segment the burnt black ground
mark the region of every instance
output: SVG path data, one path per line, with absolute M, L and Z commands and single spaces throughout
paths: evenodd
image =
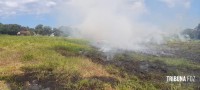
M 107 60 L 106 56 L 107 57 L 105 53 L 97 51 L 94 51 L 86 54 L 86 56 L 92 59 L 94 63 L 99 63 L 106 66 L 113 65 L 119 69 L 121 77 L 125 77 L 124 73 L 126 73 L 130 76 L 136 76 L 141 80 L 145 82 L 149 82 L 161 89 L 169 87 L 170 83 L 166 83 L 166 76 L 183 76 L 192 75 L 196 76 L 196 82 L 192 83 L 188 82 L 190 83 L 184 82 L 180 83 L 183 87 L 185 86 L 186 87 L 192 85 L 193 89 L 196 90 L 200 89 L 200 80 L 199 82 L 200 74 L 200 68 L 193 68 L 189 67 L 179 66 L 170 65 L 165 63 L 161 60 L 149 60 L 152 58 L 145 58 L 145 60 L 138 60 L 138 58 L 134 58 L 132 55 L 136 54 L 144 56 L 154 57 L 165 58 L 182 58 L 188 60 L 193 63 L 197 65 L 200 65 L 200 52 L 197 50 L 200 50 L 200 43 L 180 42 L 178 43 L 172 43 L 166 44 L 160 47 L 159 46 L 153 49 L 150 49 L 144 52 L 143 51 L 139 52 L 129 51 L 120 51 L 120 53 L 115 54 L 112 59 L 108 60 Z

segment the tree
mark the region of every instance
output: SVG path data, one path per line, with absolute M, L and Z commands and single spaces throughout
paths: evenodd
M 52 28 L 49 26 L 45 26 L 41 24 L 37 25 L 35 28 L 35 32 L 36 34 L 45 35 L 50 35 L 52 32 Z
M 187 35 L 192 39 L 200 39 L 200 24 L 198 24 L 198 26 L 193 29 L 185 29 L 182 33 L 183 35 Z
M 29 30 L 31 34 L 32 35 L 36 34 L 35 31 L 35 30 L 36 29 L 27 27 L 27 30 Z
M 63 32 L 60 30 L 56 28 L 53 28 L 53 32 L 55 36 L 62 36 Z
M 197 27 L 195 27 L 195 30 L 200 31 L 200 25 L 199 23 Z
M 63 32 L 63 36 L 67 37 L 68 36 L 72 34 L 73 29 L 71 27 L 67 26 L 60 26 L 58 29 Z
M 183 30 L 182 34 L 184 35 L 188 35 L 190 38 L 191 39 L 197 39 L 197 31 L 193 29 L 187 29 Z
M 64 36 L 66 37 L 72 34 L 75 29 L 70 28 L 72 27 L 66 26 L 62 26 L 58 28 L 55 28 L 51 29 L 53 28 L 49 26 L 45 26 L 41 24 L 39 24 L 33 28 L 27 27 L 29 26 L 25 27 L 17 24 L 4 24 L 0 23 L 0 34 L 16 35 L 17 35 L 18 32 L 22 32 L 24 33 L 25 31 L 30 33 L 32 35 L 36 34 L 43 35 L 51 35 L 52 33 L 56 36 Z
M 40 34 L 41 33 L 43 29 L 43 25 L 41 24 L 37 25 L 35 28 L 35 32 L 36 34 Z
M 3 24 L 1 22 L 0 24 L 0 34 L 2 34 L 3 28 Z
M 197 35 L 197 39 L 200 39 L 200 24 L 198 24 L 198 26 L 193 30 L 195 30 Z
M 52 28 L 49 26 L 44 26 L 43 29 L 42 35 L 51 35 L 52 33 Z
M 3 34 L 14 35 L 18 34 L 16 33 L 19 32 L 21 30 L 22 26 L 17 24 L 0 24 L 0 33 Z
M 36 26 L 35 29 L 43 29 L 43 25 L 41 24 L 40 24 Z

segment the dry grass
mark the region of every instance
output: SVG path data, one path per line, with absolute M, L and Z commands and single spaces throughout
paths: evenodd
M 0 90 L 10 90 L 10 88 L 9 88 L 7 83 L 3 81 L 0 81 Z
M 80 74 L 81 75 L 77 77 L 79 77 L 83 79 L 84 82 L 85 78 L 87 82 L 85 84 L 90 82 L 94 76 L 95 77 L 113 77 L 104 69 L 103 65 L 97 64 L 93 62 L 89 59 L 85 57 L 79 56 L 81 57 L 77 56 L 77 55 L 80 50 L 89 50 L 89 47 L 86 42 L 81 40 L 75 39 L 76 40 L 70 39 L 57 38 L 45 37 L 28 37 L 6 36 L 0 36 L 4 38 L 5 39 L 0 39 L 0 83 L 0 90 L 3 89 L 7 88 L 7 84 L 4 83 L 11 83 L 11 81 L 15 88 L 21 88 L 21 86 L 20 85 L 33 77 L 41 78 L 42 81 L 46 81 L 49 77 L 44 75 L 47 71 L 45 70 L 51 69 L 55 75 L 55 76 L 59 81 L 55 81 L 58 82 L 66 82 L 67 84 L 67 78 L 73 77 L 75 76 L 69 76 L 67 75 L 72 75 L 77 72 L 77 76 L 79 72 Z M 98 84 L 99 83 L 101 87 L 102 82 L 101 81 L 101 85 L 99 81 L 100 80 L 94 79 L 94 83 L 90 83 L 88 87 L 93 84 Z M 104 88 L 107 88 L 107 90 L 111 90 L 114 88 L 109 84 L 105 84 Z M 59 52 L 59 49 L 63 49 L 61 51 L 68 55 L 63 55 L 63 54 Z M 32 72 L 37 73 L 39 74 L 31 74 Z M 26 74 L 30 74 L 27 78 Z M 16 81 L 15 80 L 19 79 L 20 82 Z M 56 77 L 60 75 L 63 77 Z M 62 76 L 65 75 L 66 73 L 66 76 Z
M 23 72 L 19 69 L 23 66 L 22 62 L 20 62 L 20 60 L 21 54 L 17 52 L 13 51 L 5 50 L 2 52 L 1 51 L 0 60 L 0 76 L 5 76 L 6 74 L 6 76 L 8 75 L 19 74 Z
M 157 85 L 159 89 L 163 89 L 162 86 L 169 88 L 166 83 L 161 82 L 152 82 L 155 80 L 150 81 L 146 81 L 139 78 L 134 74 L 129 73 L 132 71 L 127 71 L 121 66 L 115 66 L 115 64 L 105 65 L 101 63 L 95 62 L 95 60 L 90 60 L 94 58 L 89 58 L 79 54 L 80 51 L 84 51 L 89 52 L 92 48 L 89 46 L 87 41 L 69 38 L 48 37 L 18 36 L 0 36 L 0 37 L 4 39 L 0 39 L 0 90 L 12 90 L 14 87 L 20 90 L 25 82 L 37 79 L 40 83 L 42 85 L 48 84 L 49 82 L 53 84 L 48 85 L 50 86 L 57 85 L 58 90 L 75 90 L 73 89 L 80 90 L 103 90 L 101 89 L 108 90 L 135 90 L 133 89 L 142 90 L 155 90 Z M 137 60 L 138 63 L 141 60 L 155 61 L 157 60 L 162 61 L 168 65 L 177 66 L 190 65 L 187 67 L 191 67 L 190 63 L 186 62 L 180 62 L 181 60 L 174 58 L 155 57 L 142 55 L 134 54 L 136 56 L 130 57 L 134 60 Z M 125 63 L 124 66 L 129 65 L 130 68 L 132 63 Z M 7 84 L 7 83 L 14 86 L 10 89 Z M 98 58 L 98 53 L 97 56 L 93 55 L 92 56 Z M 155 72 L 154 76 L 158 75 Z M 140 74 L 145 76 L 147 74 Z M 127 57 L 124 56 L 125 60 Z M 119 60 L 119 62 L 124 62 Z M 182 89 L 180 86 L 180 90 Z M 133 68 L 129 69 L 132 70 Z
M 82 61 L 79 65 L 76 66 L 81 70 L 78 71 L 80 71 L 82 76 L 86 78 L 87 77 L 99 76 L 103 76 L 108 77 L 106 76 L 111 76 L 105 69 L 104 67 L 103 69 L 103 66 L 99 64 L 97 64 L 88 59 L 85 59 L 83 63 Z

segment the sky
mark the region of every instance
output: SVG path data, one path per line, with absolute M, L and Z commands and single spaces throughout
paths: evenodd
M 53 27 L 57 27 L 63 25 L 70 25 L 74 23 L 74 21 L 72 21 L 71 17 L 66 16 L 65 18 L 62 13 L 62 11 L 66 13 L 68 9 L 67 4 L 62 4 L 74 0 L 0 0 L 0 22 L 6 24 L 19 24 L 25 26 L 34 27 L 39 24 L 48 25 Z M 134 6 L 135 7 L 139 7 L 140 9 L 135 10 L 133 9 L 131 13 L 141 11 L 143 12 L 138 19 L 138 21 L 143 22 L 150 23 L 164 27 L 169 28 L 174 27 L 178 29 L 181 28 L 194 28 L 199 22 L 200 24 L 200 0 L 126 0 L 130 2 L 132 2 L 130 1 L 136 2 Z M 83 1 L 78 0 L 81 2 L 86 2 L 89 0 L 81 0 Z M 62 21 L 66 21 L 63 24 L 61 21 L 61 19 L 65 19 Z M 110 3 L 108 4 L 112 4 L 112 2 Z

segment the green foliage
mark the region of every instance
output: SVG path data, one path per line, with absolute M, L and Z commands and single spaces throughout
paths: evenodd
M 5 24 L 0 24 L 0 34 L 6 34 L 13 35 L 17 35 L 17 31 L 18 33 L 22 28 L 22 26 L 15 24 L 7 24 L 3 25 Z
M 57 29 L 63 33 L 59 33 L 62 35 L 60 36 L 65 36 L 66 37 L 71 35 L 74 30 L 70 27 L 66 26 L 61 26 Z
M 188 35 L 189 37 L 189 38 L 193 39 L 197 39 L 197 35 L 198 35 L 197 31 L 192 29 L 186 29 L 181 33 L 184 35 Z
M 200 39 L 200 24 L 197 25 L 199 26 L 197 26 L 193 29 L 186 29 L 182 31 L 183 36 L 184 35 L 188 35 L 191 39 Z
M 33 35 L 33 29 L 28 27 L 26 27 L 16 24 L 0 24 L 0 34 L 4 34 L 13 35 L 17 35 L 18 32 L 25 30 L 31 33 L 29 34 L 32 35 Z
M 51 29 L 53 28 L 49 26 L 45 26 L 41 24 L 40 24 L 36 26 L 35 27 L 35 28 L 26 27 L 16 24 L 4 24 L 0 23 L 0 34 L 16 35 L 17 35 L 18 32 L 27 30 L 28 31 L 30 32 L 30 35 L 35 35 L 33 34 L 48 36 L 53 34 L 55 36 L 63 36 L 65 37 L 70 36 L 73 30 L 72 28 L 65 26 L 61 26 L 57 28 L 55 28 Z
M 52 28 L 49 26 L 44 26 L 41 24 L 40 24 L 36 26 L 35 29 L 36 34 L 43 35 L 51 35 L 52 33 Z
M 53 31 L 51 32 L 53 32 L 55 36 L 62 36 L 63 32 L 64 31 L 59 30 L 61 29 L 53 28 Z
M 73 31 L 72 28 L 65 26 L 61 26 L 57 28 L 53 28 L 53 29 L 49 26 L 45 26 L 41 24 L 40 24 L 36 26 L 34 31 L 35 31 L 36 34 L 41 35 L 48 35 L 48 36 L 52 34 L 55 36 L 64 36 L 65 37 L 70 36 L 71 32 Z

